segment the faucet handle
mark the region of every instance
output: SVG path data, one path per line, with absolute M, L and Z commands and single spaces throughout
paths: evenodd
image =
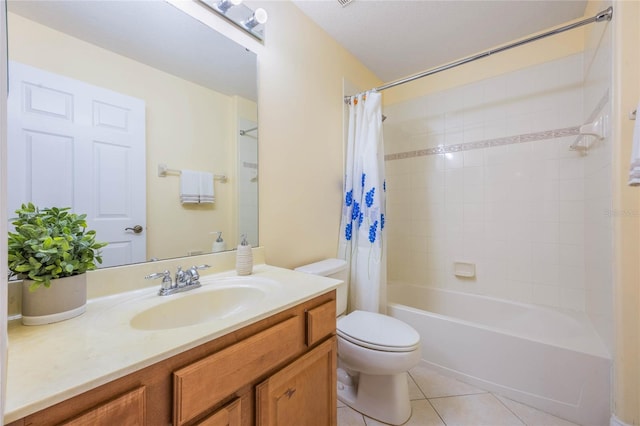
M 161 288 L 166 289 L 171 288 L 173 285 L 170 273 L 168 270 L 163 271 L 165 272 L 159 273 L 155 273 L 145 276 L 145 279 L 155 279 L 162 278 L 162 281 Z
M 200 276 L 198 272 L 196 271 L 200 270 L 210 268 L 210 265 L 204 264 L 203 265 L 193 266 L 188 270 L 188 272 L 191 276 L 191 278 L 192 282 L 196 282 L 199 280 Z
M 191 270 L 192 269 L 198 270 L 207 269 L 211 267 L 211 266 L 207 264 L 202 264 L 204 265 L 192 266 Z

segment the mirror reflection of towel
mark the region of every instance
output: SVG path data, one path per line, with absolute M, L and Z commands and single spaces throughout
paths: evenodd
M 200 172 L 189 170 L 181 170 L 180 177 L 180 200 L 182 204 L 200 203 L 199 202 Z
M 207 172 L 199 172 L 199 203 L 215 203 L 214 188 L 214 174 Z

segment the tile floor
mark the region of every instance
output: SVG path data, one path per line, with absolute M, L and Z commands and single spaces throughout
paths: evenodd
M 413 414 L 405 426 L 524 426 L 578 426 L 575 424 L 481 389 L 442 375 L 423 365 L 419 365 L 409 371 L 409 388 Z M 384 425 L 357 412 L 338 401 L 338 426 L 374 426 Z

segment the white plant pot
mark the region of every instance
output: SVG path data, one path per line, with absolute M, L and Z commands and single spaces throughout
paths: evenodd
M 85 312 L 87 295 L 86 284 L 86 274 L 78 275 L 52 280 L 49 288 L 42 286 L 33 292 L 28 290 L 33 281 L 29 280 L 23 280 L 22 297 L 22 323 L 25 325 L 42 325 L 66 320 L 80 315 Z

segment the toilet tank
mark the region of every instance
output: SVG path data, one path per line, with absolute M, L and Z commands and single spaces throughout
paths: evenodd
M 347 264 L 345 260 L 332 258 L 294 268 L 297 271 L 310 274 L 323 276 L 340 280 L 344 282 L 336 288 L 336 312 L 337 316 L 345 314 L 347 309 L 348 285 L 348 277 Z

